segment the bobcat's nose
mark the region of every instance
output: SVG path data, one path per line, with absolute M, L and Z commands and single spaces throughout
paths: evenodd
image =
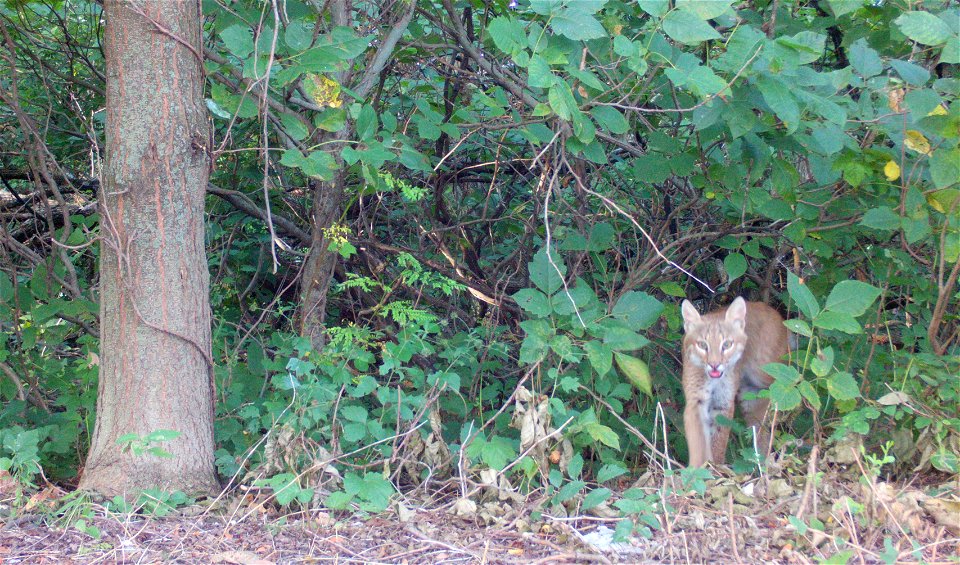
M 716 365 L 708 364 L 709 368 L 708 375 L 712 378 L 719 378 L 723 375 L 722 368 L 722 364 Z

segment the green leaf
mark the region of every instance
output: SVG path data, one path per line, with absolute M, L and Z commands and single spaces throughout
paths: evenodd
M 864 0 L 827 0 L 828 5 L 836 18 L 838 18 L 849 13 L 855 12 L 855 11 L 864 6 Z
M 615 358 L 618 366 L 623 374 L 630 382 L 635 387 L 649 397 L 653 398 L 652 384 L 649 369 L 646 363 L 640 359 L 632 356 L 620 353 L 615 353 Z
M 747 271 L 747 260 L 741 253 L 731 253 L 726 256 L 723 261 L 724 267 L 728 276 L 728 285 L 741 276 Z
M 894 22 L 905 36 L 920 44 L 933 46 L 945 43 L 953 34 L 948 25 L 938 17 L 927 11 L 911 11 L 901 14 Z
M 481 452 L 481 460 L 491 468 L 496 470 L 500 470 L 516 457 L 516 453 L 511 443 L 507 440 L 498 436 L 492 436 L 490 440 L 483 445 Z
M 560 503 L 570 500 L 580 492 L 586 485 L 585 481 L 578 480 L 572 481 L 566 484 L 558 491 L 556 501 Z
M 620 451 L 619 437 L 612 429 L 607 426 L 594 422 L 589 422 L 584 425 L 584 430 L 589 434 L 591 438 L 607 446 Z
M 601 24 L 594 16 L 566 10 L 550 19 L 550 25 L 555 32 L 568 38 L 575 41 L 580 41 L 600 38 L 608 36 L 606 31 Z
M 796 319 L 785 320 L 784 324 L 790 331 L 796 334 L 807 337 L 812 337 L 812 329 L 806 321 Z
M 855 317 L 862 315 L 880 295 L 881 290 L 869 284 L 855 280 L 847 280 L 839 283 L 834 287 L 827 299 L 825 306 L 826 310 L 848 314 Z
M 781 363 L 771 363 L 764 366 L 763 369 L 765 372 L 776 380 L 788 384 L 792 385 L 801 379 L 801 375 L 795 367 Z
M 866 212 L 859 224 L 877 230 L 888 231 L 898 230 L 901 225 L 901 220 L 900 216 L 887 206 L 880 207 L 871 209 Z
M 512 56 L 524 50 L 526 43 L 526 35 L 522 24 L 518 21 L 510 18 L 502 17 L 497 17 L 490 22 L 486 29 L 496 47 L 505 53 Z
M 612 490 L 605 488 L 598 488 L 591 491 L 584 497 L 581 508 L 583 510 L 588 510 L 597 506 L 608 500 L 612 494 Z
M 552 307 L 546 295 L 535 289 L 522 289 L 512 296 L 519 306 L 525 311 L 531 314 L 535 317 L 541 318 L 549 316 L 552 311 Z
M 633 351 L 641 348 L 650 343 L 648 339 L 629 328 L 610 325 L 608 325 L 603 336 L 603 342 L 615 351 Z
M 676 8 L 696 15 L 699 19 L 704 21 L 715 18 L 728 12 L 730 6 L 730 0 L 676 0 Z
M 296 52 L 303 51 L 309 48 L 313 40 L 314 24 L 310 22 L 302 20 L 296 20 L 289 23 L 286 27 L 284 34 L 284 38 L 285 42 L 290 49 Z
M 787 125 L 789 131 L 795 131 L 799 124 L 800 111 L 796 100 L 787 85 L 779 79 L 763 76 L 758 81 L 757 86 L 765 101 L 779 118 Z
M 801 283 L 799 278 L 791 272 L 788 272 L 788 292 L 790 296 L 800 310 L 807 318 L 811 319 L 815 318 L 820 311 L 819 304 L 807 286 Z
M 710 25 L 691 12 L 675 10 L 668 13 L 662 22 L 663 31 L 670 37 L 678 42 L 690 45 L 696 45 L 704 41 L 721 38 L 720 34 Z
M 548 63 L 543 58 L 538 55 L 533 55 L 530 60 L 528 67 L 528 86 L 536 88 L 546 88 L 551 86 L 556 83 L 557 78 L 552 72 Z
M 549 257 L 545 247 L 539 250 L 535 255 L 532 261 L 528 265 L 530 278 L 533 283 L 548 296 L 552 296 L 555 292 L 561 288 L 563 284 L 563 279 L 566 275 L 566 267 L 561 258 L 555 252 L 551 252 Z
M 935 186 L 939 189 L 942 189 L 956 185 L 960 180 L 960 149 L 954 148 L 950 149 L 942 148 L 938 148 L 930 158 L 930 173 Z
M 783 380 L 777 379 L 769 386 L 769 392 L 771 401 L 779 411 L 788 411 L 793 409 L 800 405 L 802 399 L 795 384 Z
M 805 380 L 798 382 L 797 389 L 804 399 L 815 409 L 819 410 L 822 405 L 820 398 L 812 384 Z
M 339 414 L 345 419 L 355 422 L 366 422 L 368 417 L 368 413 L 366 409 L 358 405 L 349 405 L 341 407 Z
M 669 9 L 669 0 L 637 0 L 637 4 L 641 10 L 645 12 L 652 17 L 659 18 L 663 17 Z
M 960 35 L 955 35 L 948 39 L 942 50 L 939 62 L 941 63 L 954 64 L 960 64 Z
M 364 104 L 360 110 L 356 122 L 356 131 L 358 139 L 362 141 L 371 141 L 376 133 L 378 122 L 375 109 L 369 104 Z
M 634 328 L 645 329 L 651 326 L 659 317 L 664 307 L 660 301 L 647 293 L 636 291 L 628 291 L 620 297 L 612 311 L 614 317 L 622 320 Z
M 612 367 L 613 357 L 613 350 L 608 346 L 602 343 L 598 340 L 590 340 L 583 344 L 583 349 L 586 351 L 588 360 L 598 375 L 602 376 L 608 373 Z
M 596 478 L 597 483 L 603 483 L 623 475 L 629 471 L 624 466 L 614 463 L 604 465 L 597 473 Z
M 862 333 L 862 329 L 860 325 L 854 317 L 847 313 L 825 310 L 818 315 L 813 321 L 815 327 L 822 329 L 840 331 L 849 334 L 857 334 Z
M 889 63 L 905 82 L 914 86 L 922 86 L 930 79 L 930 72 L 925 68 L 910 62 L 897 59 L 891 59 Z
M 830 377 L 827 381 L 827 389 L 829 394 L 834 398 L 841 401 L 848 400 L 852 400 L 860 397 L 860 392 L 858 384 L 852 375 L 846 372 L 838 372 Z
M 220 32 L 220 36 L 228 50 L 234 55 L 240 59 L 244 59 L 250 55 L 254 50 L 253 33 L 249 26 L 240 24 L 236 24 L 227 28 Z
M 569 86 L 564 81 L 559 81 L 548 89 L 548 101 L 551 109 L 562 119 L 570 121 L 574 115 L 580 113 L 577 103 L 572 94 Z
M 829 346 L 824 349 L 819 351 L 811 360 L 810 367 L 813 373 L 819 377 L 824 377 L 833 369 L 835 354 L 832 346 Z
M 864 78 L 869 78 L 879 74 L 883 69 L 883 64 L 877 52 L 868 45 L 866 39 L 862 38 L 852 44 L 848 51 L 850 61 L 855 71 Z
M 615 108 L 610 106 L 596 106 L 590 110 L 590 114 L 601 128 L 613 134 L 618 135 L 626 133 L 629 129 L 629 124 L 625 117 Z

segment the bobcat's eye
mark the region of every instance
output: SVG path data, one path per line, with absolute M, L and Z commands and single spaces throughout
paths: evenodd
M 732 341 L 728 340 L 725 340 L 722 344 L 722 349 L 725 351 L 731 348 L 732 346 Z
M 698 341 L 697 343 L 697 347 L 703 351 L 709 351 L 709 345 L 707 342 L 703 341 Z

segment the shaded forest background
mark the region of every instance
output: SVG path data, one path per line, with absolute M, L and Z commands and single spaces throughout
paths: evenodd
M 858 439 L 888 473 L 958 473 L 960 374 L 960 107 L 957 103 L 960 11 L 948 2 L 828 0 L 716 1 L 268 1 L 203 2 L 202 56 L 210 134 L 195 142 L 211 161 L 205 228 L 210 287 L 217 471 L 225 485 L 245 482 L 274 490 L 277 504 L 379 511 L 398 490 L 448 490 L 466 501 L 483 488 L 542 495 L 542 507 L 606 508 L 622 517 L 623 531 L 648 529 L 655 498 L 616 488 L 645 469 L 670 469 L 686 460 L 679 381 L 680 299 L 710 309 L 741 295 L 775 304 L 801 342 L 768 391 L 778 409 L 781 456 L 803 461 L 811 447 Z M 27 486 L 44 478 L 71 485 L 81 470 L 93 433 L 99 366 L 101 197 L 106 93 L 102 8 L 99 2 L 7 0 L 0 7 L 0 372 L 0 464 Z M 155 430 L 122 440 L 133 457 L 164 457 L 178 430 Z M 749 436 L 736 422 L 735 471 L 757 469 Z M 182 42 L 145 12 L 156 33 Z M 155 496 L 172 503 L 188 497 L 166 492 Z

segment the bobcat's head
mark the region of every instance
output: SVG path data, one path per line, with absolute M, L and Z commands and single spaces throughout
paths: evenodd
M 706 376 L 715 379 L 723 377 L 739 360 L 743 353 L 747 337 L 745 332 L 746 318 L 746 303 L 742 297 L 737 297 L 725 311 L 719 311 L 701 316 L 689 301 L 684 300 L 681 307 L 685 334 L 683 342 L 685 359 L 695 366 L 703 369 Z

